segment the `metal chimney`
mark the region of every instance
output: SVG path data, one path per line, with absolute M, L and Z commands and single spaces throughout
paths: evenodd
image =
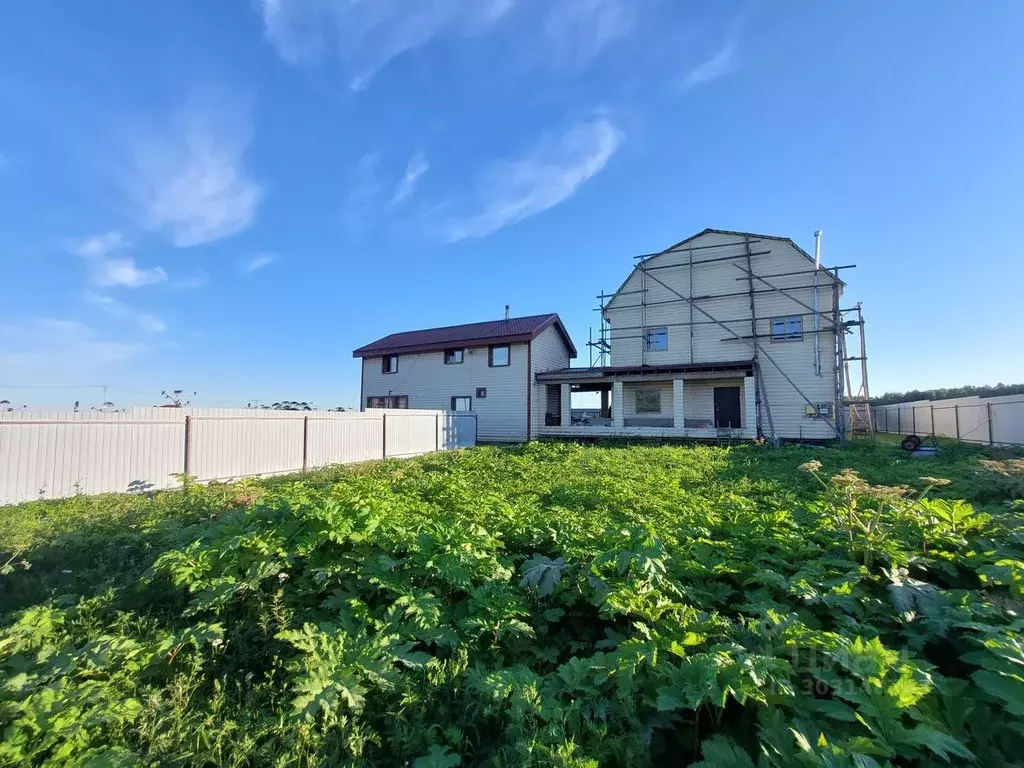
M 509 321 L 510 317 L 510 305 L 506 304 L 505 306 L 505 310 L 504 319 Z

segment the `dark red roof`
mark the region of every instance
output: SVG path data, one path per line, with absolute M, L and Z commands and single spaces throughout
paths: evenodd
M 480 346 L 489 344 L 527 342 L 535 338 L 552 323 L 562 336 L 572 358 L 577 357 L 577 352 L 565 328 L 557 314 L 547 314 L 397 333 L 389 335 L 353 351 L 353 357 L 371 357 L 384 355 L 430 351 L 454 347 Z

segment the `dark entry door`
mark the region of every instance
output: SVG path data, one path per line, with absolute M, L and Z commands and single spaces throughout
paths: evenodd
M 714 419 L 716 428 L 733 428 L 737 429 L 741 427 L 740 387 L 736 386 L 714 387 Z

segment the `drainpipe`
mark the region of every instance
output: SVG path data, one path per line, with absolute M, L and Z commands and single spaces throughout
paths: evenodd
M 813 320 L 814 336 L 814 371 L 817 376 L 821 377 L 820 336 L 819 295 L 818 284 L 821 266 L 821 245 L 822 231 L 818 229 L 815 233 L 815 270 L 813 278 L 813 308 L 814 316 Z

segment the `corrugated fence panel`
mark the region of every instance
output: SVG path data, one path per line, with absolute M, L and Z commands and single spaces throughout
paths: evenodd
M 383 433 L 381 417 L 360 414 L 355 417 L 344 419 L 328 419 L 310 418 L 308 436 L 308 468 L 317 468 L 335 464 L 355 463 L 383 458 Z
M 129 422 L 125 420 L 76 419 L 68 422 L 40 421 L 0 421 L 0 503 L 13 503 L 38 498 L 60 498 L 80 493 L 91 494 L 127 490 L 131 487 L 147 490 L 173 487 L 178 483 L 171 474 L 183 471 L 184 424 L 180 422 Z
M 975 397 L 874 406 L 872 410 L 876 431 L 892 433 L 926 435 L 933 434 L 940 437 L 958 438 L 964 442 L 1024 445 L 1024 395 L 1009 395 L 982 399 Z
M 438 446 L 437 429 L 438 416 L 434 413 L 416 413 L 407 415 L 388 412 L 386 419 L 386 456 L 398 458 L 419 455 L 436 450 Z
M 379 459 L 385 455 L 384 416 L 387 420 L 387 457 L 413 456 L 433 451 L 475 446 L 477 418 L 472 414 L 417 410 L 355 412 L 292 412 L 233 409 L 165 408 L 135 408 L 122 412 L 0 412 L 0 505 L 42 497 L 51 498 L 88 494 L 169 488 L 179 485 L 173 475 L 186 471 L 186 441 L 188 445 L 188 472 L 202 481 L 301 471 L 306 468 Z
M 293 414 L 291 418 L 191 417 L 191 451 L 190 473 L 200 480 L 223 480 L 253 475 L 275 474 L 302 470 L 303 418 Z

